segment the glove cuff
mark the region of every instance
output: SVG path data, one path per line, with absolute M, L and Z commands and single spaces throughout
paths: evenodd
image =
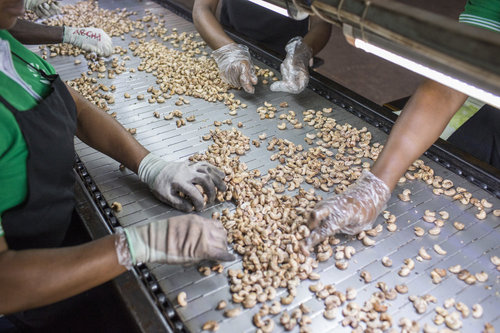
M 356 183 L 360 187 L 364 187 L 370 191 L 372 199 L 374 202 L 375 207 L 378 207 L 378 213 L 385 209 L 387 201 L 388 201 L 391 195 L 390 189 L 386 183 L 368 170 L 363 170 L 362 174 Z
M 75 28 L 65 26 L 64 24 L 63 26 L 63 37 L 62 42 L 65 43 L 71 43 L 71 36 L 75 29 Z
M 138 172 L 138 177 L 150 187 L 154 186 L 153 185 L 155 180 L 158 175 L 168 163 L 168 162 L 153 153 L 149 153 L 148 155 L 143 158 L 139 165 Z
M 294 61 L 298 61 L 303 64 L 305 68 L 309 68 L 309 62 L 313 55 L 312 52 L 312 48 L 303 42 L 303 37 L 298 36 L 289 40 L 289 41 L 285 47 L 287 53 L 287 57 L 293 57 Z
M 118 262 L 121 265 L 125 266 L 129 270 L 131 269 L 134 262 L 126 236 L 123 228 L 119 227 L 116 230 L 115 246 Z

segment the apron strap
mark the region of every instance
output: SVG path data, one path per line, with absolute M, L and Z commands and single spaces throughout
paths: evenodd
M 40 75 L 51 82 L 54 80 L 54 75 L 50 75 L 46 74 L 44 70 L 36 68 L 32 64 L 28 62 L 24 59 L 15 53 L 16 52 L 11 51 L 12 54 L 25 63 L 36 71 L 40 73 Z
M 17 109 L 12 106 L 7 100 L 3 98 L 4 97 L 0 95 L 0 103 L 5 105 L 4 106 L 8 108 L 14 115 L 17 111 Z

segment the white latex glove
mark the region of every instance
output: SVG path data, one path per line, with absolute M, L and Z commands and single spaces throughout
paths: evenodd
M 312 50 L 308 45 L 303 42 L 302 37 L 293 37 L 288 43 L 285 48 L 287 55 L 280 67 L 282 77 L 281 81 L 274 82 L 270 87 L 270 91 L 279 91 L 297 94 L 303 91 L 306 87 L 309 81 L 309 73 L 308 69 L 310 60 L 312 56 Z
M 143 182 L 147 183 L 155 196 L 160 200 L 179 210 L 188 212 L 193 210 L 193 206 L 198 211 L 202 210 L 204 206 L 203 194 L 196 188 L 195 184 L 202 186 L 204 191 L 208 198 L 208 203 L 212 203 L 215 199 L 216 195 L 216 187 L 223 192 L 227 189 L 224 180 L 225 174 L 213 165 L 205 162 L 201 162 L 190 164 L 187 162 L 168 162 L 150 152 L 141 162 L 139 166 L 138 175 Z M 184 193 L 184 198 L 178 194 Z
M 357 234 L 364 230 L 370 229 L 378 214 L 385 208 L 386 204 L 390 197 L 390 189 L 385 183 L 370 172 L 365 170 L 359 179 L 351 185 L 342 193 L 334 196 L 318 203 L 310 214 L 309 225 L 311 232 L 310 236 L 306 240 L 306 252 L 319 243 L 328 237 L 340 232 L 352 235 Z
M 231 261 L 236 258 L 227 251 L 227 234 L 220 221 L 208 219 L 192 214 L 174 217 L 150 223 L 142 226 L 130 227 L 118 231 L 118 236 L 115 242 L 117 256 L 120 264 L 128 268 L 139 262 L 148 263 L 187 264 L 198 262 L 202 260 Z
M 35 12 L 39 18 L 47 18 L 61 13 L 61 9 L 59 5 L 58 1 L 46 0 L 25 0 L 25 9 Z
M 101 56 L 107 57 L 111 55 L 113 51 L 113 47 L 111 38 L 101 29 L 97 28 L 77 28 L 64 26 L 63 43 L 69 43 L 79 47 L 87 51 L 94 52 Z
M 218 66 L 220 74 L 223 80 L 232 86 L 239 88 L 242 87 L 247 93 L 254 93 L 254 89 L 253 85 L 257 84 L 258 82 L 253 63 L 247 46 L 239 44 L 233 43 L 221 47 L 211 53 Z

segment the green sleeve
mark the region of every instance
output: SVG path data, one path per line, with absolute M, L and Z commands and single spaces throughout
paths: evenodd
M 469 24 L 478 27 L 500 32 L 500 0 L 468 0 L 463 13 L 459 16 L 459 22 Z

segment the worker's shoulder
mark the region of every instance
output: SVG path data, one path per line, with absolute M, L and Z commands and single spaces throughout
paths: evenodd
M 18 57 L 40 69 L 44 70 L 47 75 L 56 74 L 54 67 L 50 63 L 43 59 L 38 55 L 27 48 L 10 34 L 7 30 L 0 30 L 0 38 L 8 42 L 10 47 L 11 52 L 15 54 Z

